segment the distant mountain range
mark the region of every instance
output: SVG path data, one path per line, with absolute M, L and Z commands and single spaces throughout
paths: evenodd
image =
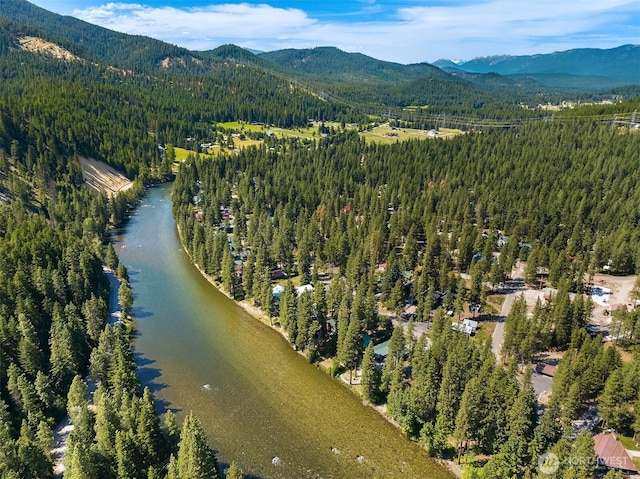
M 311 49 L 290 49 L 261 53 L 259 57 L 299 73 L 320 77 L 325 80 L 370 82 L 375 81 L 400 83 L 425 78 L 452 79 L 461 80 L 482 88 L 513 88 L 536 89 L 545 88 L 601 90 L 627 85 L 640 85 L 640 45 L 625 45 L 614 49 L 578 49 L 555 53 L 524 56 L 498 56 L 478 58 L 467 62 L 454 62 L 450 60 L 439 60 L 433 64 L 423 63 L 405 65 L 378 60 L 359 53 L 347 53 L 333 47 L 319 47 Z
M 580 49 L 541 55 L 484 57 L 461 63 L 443 60 L 431 64 L 423 63 L 405 65 L 376 59 L 359 53 L 348 53 L 333 47 L 320 47 L 309 49 L 290 49 L 268 52 L 255 52 L 232 45 L 224 45 L 209 51 L 192 51 L 151 38 L 115 32 L 71 17 L 55 14 L 23 0 L 0 0 L 0 54 L 3 48 L 16 48 L 27 35 L 41 38 L 84 60 L 130 70 L 158 70 L 197 74 L 205 74 L 223 63 L 230 61 L 266 70 L 283 77 L 327 85 L 351 85 L 355 88 L 371 86 L 395 87 L 418 92 L 424 87 L 426 78 L 431 81 L 430 90 L 437 84 L 439 90 L 467 88 L 469 96 L 477 96 L 477 88 L 487 92 L 504 91 L 517 91 L 524 94 L 534 94 L 562 90 L 602 91 L 625 85 L 640 85 L 640 45 L 626 45 L 608 50 Z M 426 101 L 419 95 L 413 95 L 417 101 Z
M 564 86 L 568 83 L 572 83 L 578 88 L 595 84 L 604 87 L 611 87 L 632 84 L 640 84 L 640 45 L 625 45 L 611 49 L 577 49 L 547 54 L 516 56 L 499 56 L 481 57 L 465 62 L 454 62 L 450 60 L 437 60 L 434 65 L 450 73 L 457 74 L 461 72 L 480 74 L 492 73 L 519 78 L 528 76 L 545 85 L 552 86 Z

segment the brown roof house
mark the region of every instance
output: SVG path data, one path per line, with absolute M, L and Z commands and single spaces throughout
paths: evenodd
M 610 469 L 617 469 L 624 473 L 629 473 L 636 474 L 638 470 L 628 452 L 612 432 L 604 432 L 594 436 L 595 452 L 598 458 L 598 464 Z
M 538 374 L 545 375 L 549 377 L 554 377 L 555 374 L 557 369 L 557 366 L 552 365 L 545 363 L 537 363 L 535 369 Z

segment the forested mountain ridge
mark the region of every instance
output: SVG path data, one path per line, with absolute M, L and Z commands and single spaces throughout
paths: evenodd
M 290 83 L 316 97 L 334 103 L 327 109 L 357 111 L 361 114 L 380 114 L 379 106 L 395 108 L 393 115 L 400 119 L 416 118 L 416 113 L 406 114 L 403 109 L 409 106 L 428 108 L 433 119 L 439 114 L 460 115 L 472 120 L 488 118 L 495 119 L 523 116 L 536 116 L 536 112 L 521 110 L 520 104 L 533 105 L 571 101 L 598 100 L 637 94 L 637 89 L 614 92 L 604 88 L 616 85 L 578 77 L 571 79 L 553 77 L 551 83 L 530 78 L 509 78 L 494 74 L 446 73 L 427 63 L 404 65 L 381 61 L 359 54 L 343 52 L 335 48 L 326 47 L 307 50 L 287 50 L 256 55 L 233 45 L 224 45 L 211 51 L 193 52 L 149 38 L 116 33 L 79 20 L 50 13 L 23 0 L 0 0 L 0 17 L 9 20 L 3 27 L 12 33 L 0 41 L 0 47 L 5 51 L 16 48 L 25 35 L 37 37 L 57 45 L 90 64 L 130 72 L 161 72 L 218 77 L 217 84 L 232 71 L 235 82 L 241 77 L 276 76 L 282 84 Z M 323 118 L 317 113 L 328 108 L 327 104 L 313 113 L 307 112 L 308 118 Z M 252 115 L 251 121 L 265 121 L 265 115 Z M 288 121 L 300 124 L 304 117 L 293 114 L 296 118 Z M 567 92 L 565 86 L 574 86 Z M 323 116 L 337 119 L 335 115 Z
M 8 151 L 13 140 L 20 146 L 19 152 L 27 157 L 28 162 L 36 162 L 38 153 L 48 158 L 63 154 L 71 157 L 76 153 L 105 161 L 132 178 L 142 171 L 153 175 L 161 160 L 157 146 L 167 143 L 188 147 L 187 138 L 207 139 L 212 122 L 233 121 L 239 118 L 282 126 L 303 125 L 312 117 L 356 121 L 354 114 L 347 109 L 321 100 L 314 95 L 260 69 L 230 63 L 220 63 L 218 68 L 206 75 L 186 75 L 160 71 L 150 74 L 138 71 L 116 70 L 109 64 L 98 64 L 88 61 L 65 61 L 42 54 L 21 51 L 16 44 L 19 31 L 35 36 L 47 36 L 37 30 L 0 20 L 0 74 L 3 79 L 2 86 L 0 126 L 0 146 Z M 47 150 L 35 144 L 38 140 L 47 145 Z M 180 111 L 176 113 L 176 104 L 180 105 Z
M 386 82 L 399 83 L 416 79 L 430 77 L 446 79 L 451 77 L 446 73 L 427 63 L 404 65 L 396 63 L 378 60 L 359 53 L 348 53 L 333 47 L 318 47 L 311 49 L 290 49 L 274 51 L 260 54 L 258 56 L 292 70 L 310 75 L 323 77 L 332 81 L 341 81 Z
M 36 6 L 24 0 L 0 0 L 0 17 L 41 32 L 46 32 L 49 40 L 55 43 L 59 42 L 75 54 L 88 60 L 110 65 L 117 68 L 140 70 L 145 69 L 170 69 L 174 71 L 184 71 L 194 73 L 206 71 L 207 67 L 197 55 L 185 49 L 148 37 L 127 35 L 103 28 L 72 17 L 58 15 Z
M 587 77 L 609 87 L 640 83 L 640 45 L 625 45 L 614 48 L 608 49 L 577 49 L 546 54 L 512 56 L 508 55 L 481 57 L 457 64 L 449 60 L 439 60 L 433 63 L 448 72 L 461 71 L 471 73 L 496 73 L 502 75 L 522 77 L 529 75 L 540 80 L 543 84 L 549 84 L 554 77 L 559 84 L 558 77 L 565 74 L 564 85 L 568 84 L 567 78 L 574 77 L 574 83 L 581 77 Z

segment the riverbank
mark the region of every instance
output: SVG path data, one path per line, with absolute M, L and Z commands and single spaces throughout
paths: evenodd
M 53 462 L 53 470 L 55 479 L 63 479 L 65 468 L 64 461 L 67 443 L 69 435 L 74 428 L 70 421 L 70 417 L 66 416 L 54 429 L 54 446 L 51 451 L 51 455 Z M 121 320 L 121 307 L 118 296 L 119 292 L 120 281 L 114 271 L 103 265 L 103 271 L 110 283 L 110 292 L 107 324 L 118 324 Z M 89 386 L 90 398 L 95 390 L 95 383 L 87 376 L 85 379 Z
M 236 300 L 227 292 L 223 289 L 221 284 L 217 282 L 202 269 L 199 265 L 194 262 L 192 257 L 189 252 L 185 247 L 180 228 L 176 225 L 180 242 L 192 265 L 197 269 L 201 276 L 219 292 L 232 301 L 254 319 L 259 321 L 277 332 L 289 342 L 289 339 L 286 333 L 279 325 L 279 323 L 275 323 L 263 312 L 261 308 L 251 304 L 246 300 Z M 391 417 L 387 414 L 385 406 L 376 406 L 363 399 L 355 388 L 356 384 L 349 384 L 348 373 L 344 373 L 347 374 L 346 379 L 341 377 L 339 382 L 346 387 L 347 390 L 359 398 L 363 406 L 368 407 L 374 410 L 386 421 L 397 429 L 403 435 L 400 425 Z M 460 466 L 453 461 L 436 458 L 430 458 L 435 462 L 459 479 L 462 479 L 462 470 Z M 330 376 L 331 366 L 318 364 L 318 368 L 326 374 Z M 304 351 L 295 350 L 298 354 L 304 357 Z M 418 445 L 418 443 L 405 436 L 409 440 Z

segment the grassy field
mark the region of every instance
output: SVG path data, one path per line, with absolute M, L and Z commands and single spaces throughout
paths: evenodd
M 479 328 L 477 332 L 476 331 L 476 336 L 481 335 L 486 339 L 491 339 L 495 330 L 497 322 L 491 321 L 486 320 L 479 322 Z
M 449 138 L 461 134 L 461 130 L 445 129 L 429 131 L 404 128 L 393 128 L 388 125 L 382 125 L 360 133 L 368 141 L 383 144 L 390 144 L 411 139 Z M 288 129 L 247 123 L 238 121 L 224 122 L 213 124 L 217 129 L 238 134 L 262 133 L 266 135 L 274 135 L 278 138 L 296 138 L 311 140 L 320 137 L 318 123 L 306 127 L 292 128 Z M 264 141 L 247 138 L 241 139 L 236 135 L 233 139 L 235 148 L 240 149 L 248 147 L 261 145 Z M 228 152 L 232 150 L 222 148 L 217 145 L 200 153 L 214 158 L 219 155 L 222 150 Z M 190 151 L 180 148 L 175 148 L 177 161 L 183 161 L 188 155 Z M 324 127 L 338 131 L 342 126 L 336 122 L 324 122 Z
M 176 161 L 181 162 L 179 161 L 184 161 L 190 153 L 194 153 L 192 151 L 182 148 L 178 147 L 174 147 L 174 148 L 176 155 Z M 204 153 L 200 153 L 201 156 L 214 158 L 216 156 L 213 154 L 208 154 Z M 215 150 L 219 150 L 219 148 L 215 148 Z M 209 149 L 214 151 L 214 148 Z
M 489 294 L 486 299 L 487 307 L 492 307 L 493 309 L 492 314 L 499 314 L 502 308 L 502 306 L 505 300 L 505 296 L 501 294 Z
M 233 122 L 224 122 L 214 124 L 218 128 L 223 128 L 226 130 L 249 133 L 250 132 L 261 132 L 265 134 L 268 132 L 274 133 L 277 137 L 294 137 L 311 139 L 319 136 L 318 131 L 318 125 L 288 129 L 275 127 L 264 125 L 254 125 L 242 122 L 235 121 Z M 340 124 L 332 122 L 324 122 L 325 127 L 330 128 L 332 127 L 336 129 L 340 128 Z
M 461 130 L 447 129 L 440 129 L 434 134 L 435 130 L 421 130 L 405 128 L 394 128 L 386 124 L 371 129 L 361 133 L 365 138 L 368 141 L 384 144 L 391 144 L 400 141 L 404 141 L 412 139 L 450 138 L 463 133 Z
M 636 451 L 640 451 L 640 446 L 638 446 L 636 442 L 631 438 L 620 434 L 616 434 L 618 438 L 622 444 L 626 449 Z
M 235 147 L 240 149 L 242 148 L 259 145 L 263 143 L 264 142 L 260 140 L 256 140 L 248 138 L 243 139 L 237 138 L 233 139 Z M 218 150 L 221 148 L 212 148 L 213 150 L 218 149 Z
M 218 144 L 212 147 L 202 151 L 200 151 L 200 157 L 216 158 L 222 151 L 231 152 L 232 150 L 228 148 L 221 148 Z M 261 140 L 256 140 L 248 138 L 242 139 L 233 137 L 235 148 L 240 149 L 252 146 L 253 145 L 257 146 L 264 142 Z M 185 160 L 191 151 L 183 148 L 175 147 L 176 157 L 176 161 L 181 161 Z

